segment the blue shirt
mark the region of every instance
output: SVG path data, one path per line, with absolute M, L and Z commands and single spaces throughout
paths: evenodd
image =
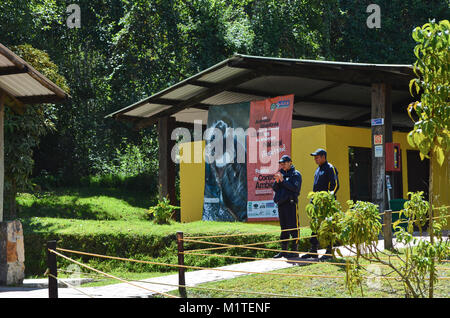
M 275 192 L 274 198 L 274 202 L 279 205 L 291 200 L 293 200 L 296 204 L 298 201 L 298 197 L 300 193 L 301 188 L 302 178 L 300 172 L 296 170 L 293 164 L 288 171 L 280 170 L 280 172 L 283 176 L 283 182 L 275 182 L 272 187 Z
M 338 175 L 337 169 L 331 164 L 327 161 L 318 167 L 315 172 L 314 179 L 313 192 L 323 191 L 333 191 L 335 195 L 339 188 L 339 184 Z

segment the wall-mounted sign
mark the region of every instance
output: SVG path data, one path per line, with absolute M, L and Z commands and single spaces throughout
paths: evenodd
M 383 135 L 374 135 L 374 144 L 377 145 L 382 145 L 383 143 Z
M 375 154 L 375 158 L 378 158 L 383 157 L 383 146 L 381 145 L 375 145 L 374 150 Z
M 373 118 L 375 119 L 371 119 L 371 126 L 377 126 L 384 125 L 384 118 Z

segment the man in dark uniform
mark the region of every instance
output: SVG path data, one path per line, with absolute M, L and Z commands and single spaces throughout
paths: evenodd
M 327 160 L 327 154 L 325 150 L 321 148 L 310 154 L 314 157 L 315 162 L 318 166 L 315 172 L 314 179 L 313 192 L 324 191 L 328 191 L 332 193 L 336 197 L 336 192 L 338 191 L 339 187 L 338 173 L 336 168 L 331 164 Z M 311 249 L 308 254 L 303 255 L 301 258 L 318 258 L 317 251 L 319 247 L 319 242 L 316 236 L 309 239 L 311 244 Z M 323 255 L 320 260 L 327 260 L 333 257 L 328 255 Z M 332 254 L 331 246 L 328 246 L 325 254 Z M 313 236 L 318 233 L 312 233 Z
M 274 201 L 277 204 L 280 224 L 281 228 L 280 240 L 288 240 L 290 236 L 294 239 L 292 246 L 292 251 L 297 252 L 298 250 L 299 224 L 296 209 L 301 188 L 302 178 L 300 172 L 296 170 L 292 163 L 291 158 L 287 155 L 283 155 L 279 162 L 281 169 L 275 175 L 275 181 L 272 187 L 275 192 Z M 288 250 L 288 241 L 282 241 L 281 246 L 283 251 L 274 256 L 274 258 L 279 258 L 284 257 L 288 258 L 293 257 L 297 257 L 298 253 L 293 253 L 283 252 Z M 292 229 L 294 230 L 284 231 L 287 229 Z

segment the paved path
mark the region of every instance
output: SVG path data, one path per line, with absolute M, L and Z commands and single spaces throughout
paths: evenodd
M 158 284 L 178 285 L 178 274 L 175 274 L 142 280 L 144 282 L 134 282 L 132 283 L 144 287 L 145 289 L 124 283 L 115 284 L 98 287 L 79 287 L 85 294 L 72 288 L 59 288 L 58 293 L 60 298 L 89 298 L 89 296 L 96 298 L 143 298 L 152 297 L 153 293 L 149 290 L 160 292 L 166 292 L 177 289 L 177 287 Z M 0 298 L 48 298 L 48 290 L 45 285 L 46 280 L 33 281 L 25 279 L 23 287 L 0 287 Z M 299 265 L 296 263 L 290 263 L 280 260 L 267 259 L 230 265 L 217 268 L 218 269 L 249 272 L 267 272 Z M 239 276 L 248 275 L 248 273 L 242 273 L 213 270 L 211 269 L 186 272 L 186 286 L 194 286 L 204 283 L 234 278 Z M 350 256 L 351 254 L 346 248 L 340 247 L 341 253 L 345 256 Z M 383 250 L 383 240 L 378 241 L 378 249 Z M 401 244 L 396 243 L 394 238 L 394 246 L 397 248 L 402 248 Z M 39 288 L 36 284 L 40 282 L 45 284 Z M 419 237 L 422 239 L 430 239 L 427 237 Z M 326 253 L 324 249 L 318 253 Z

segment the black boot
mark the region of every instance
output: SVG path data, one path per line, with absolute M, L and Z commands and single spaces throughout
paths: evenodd
M 294 258 L 299 256 L 298 251 L 298 245 L 295 241 L 292 243 L 291 250 L 293 253 L 288 253 L 287 258 Z
M 322 258 L 321 256 L 320 261 L 324 261 L 328 260 L 333 259 L 332 253 L 332 249 L 331 246 L 328 246 L 326 250 L 325 254 L 331 254 L 329 255 L 322 255 Z
M 318 257 L 317 252 L 319 245 L 319 243 L 316 237 L 312 237 L 314 238 L 310 238 L 311 247 L 308 253 L 301 256 L 302 259 L 312 258 L 317 259 Z
M 282 242 L 281 245 L 281 249 L 284 251 L 282 252 L 280 252 L 277 254 L 272 258 L 280 258 L 284 257 L 287 258 L 288 254 L 287 252 L 283 252 L 285 251 L 288 249 L 288 243 L 286 242 Z

